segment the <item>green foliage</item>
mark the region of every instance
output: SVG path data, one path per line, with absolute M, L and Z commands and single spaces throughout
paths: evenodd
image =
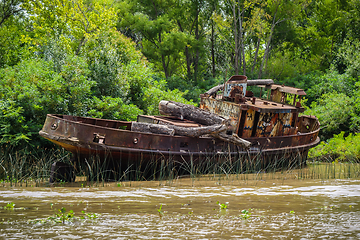
M 332 93 L 326 94 L 316 101 L 311 104 L 311 109 L 307 110 L 305 114 L 317 116 L 321 124 L 325 127 L 322 132 L 327 138 L 332 136 L 333 133 L 338 133 L 341 131 L 345 131 L 348 133 L 350 132 L 351 128 L 352 116 L 355 111 L 353 103 L 352 98 L 349 97 L 342 93 L 337 93 Z
M 34 135 L 37 136 L 45 118 L 47 113 L 81 114 L 86 111 L 87 96 L 90 94 L 90 90 L 94 83 L 86 79 L 87 70 L 86 65 L 82 59 L 70 56 L 66 59 L 60 73 L 54 72 L 52 63 L 40 59 L 23 61 L 14 67 L 8 67 L 0 70 L 0 94 L 1 98 L 0 105 L 1 110 L 0 115 L 0 120 L 1 128 L 0 130 L 2 147 L 7 144 L 13 146 L 24 146 Z
M 218 204 L 221 210 L 224 210 L 228 208 L 228 204 L 230 204 L 228 202 L 224 203 L 220 203 L 219 201 L 215 202 Z
M 346 39 L 342 44 L 340 48 L 339 49 L 337 56 L 338 58 L 336 64 L 338 65 L 342 64 L 343 65 L 345 69 L 344 70 L 345 73 L 353 78 L 357 78 L 358 79 L 360 75 L 360 41 L 357 39 L 352 39 L 350 40 Z
M 0 28 L 0 67 L 11 66 L 16 64 L 23 59 L 29 58 L 30 53 L 28 49 L 28 45 L 22 42 L 22 35 L 26 33 L 26 24 L 21 18 L 21 16 L 15 16 L 17 17 L 12 17 L 2 24 Z
M 88 220 L 86 219 L 92 220 L 96 220 L 100 215 L 101 214 L 91 213 L 86 213 L 85 211 L 81 211 L 84 215 L 85 216 L 75 217 L 75 214 L 73 210 L 66 211 L 65 207 L 60 208 L 62 209 L 54 210 L 54 215 L 49 217 L 45 219 L 38 219 L 30 221 L 30 223 L 36 224 L 37 223 L 46 224 L 44 223 L 61 224 L 71 223 L 80 220 L 78 219 L 84 220 Z
M 186 104 L 196 105 L 191 101 L 186 100 L 183 96 L 187 93 L 187 91 L 183 92 L 179 91 L 178 89 L 172 90 L 166 90 L 165 86 L 166 84 L 167 83 L 163 80 L 158 81 L 160 82 L 155 81 L 153 82 L 153 86 L 148 87 L 150 88 L 145 89 L 144 93 L 143 102 L 146 107 L 145 112 L 147 114 L 153 115 L 157 115 L 159 114 L 158 105 L 161 100 L 166 100 L 180 102 Z
M 66 209 L 67 208 L 63 207 L 57 211 L 59 211 L 60 212 L 55 214 L 56 218 L 58 218 L 64 225 L 65 221 L 69 221 L 73 219 L 74 218 L 74 214 L 73 210 L 71 210 L 67 212 L 66 213 Z
M 119 33 L 113 30 L 108 30 L 110 31 L 100 33 L 97 38 L 93 38 L 88 41 L 82 50 L 81 55 L 83 55 L 88 63 L 90 72 L 89 78 L 97 83 L 96 88 L 93 89 L 95 96 L 99 97 L 103 96 L 120 97 L 124 100 L 129 99 L 131 95 L 130 89 L 136 77 L 131 74 L 136 71 L 131 69 L 133 68 L 138 69 L 140 73 L 145 71 L 142 69 L 148 69 L 144 60 L 143 62 L 142 55 L 135 48 L 134 43 Z M 146 76 L 140 79 L 144 82 L 148 81 Z M 132 71 L 128 72 L 130 68 Z
M 50 36 L 59 36 L 63 43 L 75 53 L 78 54 L 84 44 L 91 38 L 97 37 L 101 32 L 105 31 L 105 32 L 115 26 L 116 15 L 112 7 L 97 1 L 87 1 L 77 0 L 76 2 L 69 0 L 60 1 L 56 0 L 36 0 L 32 1 L 27 1 L 21 6 L 26 9 L 29 22 L 31 22 L 31 27 L 32 31 L 23 36 L 23 41 L 32 45 L 34 51 L 38 50 L 34 46 L 47 44 Z
M 142 114 L 142 112 L 136 105 L 132 104 L 124 104 L 121 98 L 113 98 L 109 96 L 100 98 L 93 97 L 92 109 L 88 111 L 88 115 L 95 118 L 99 118 L 114 119 L 121 120 L 132 121 L 136 120 L 137 115 Z
M 318 68 L 319 58 L 316 56 L 312 56 L 312 59 L 308 59 L 294 58 L 292 55 L 293 53 L 285 51 L 287 52 L 277 52 L 269 59 L 267 68 L 266 72 L 266 76 L 272 79 L 276 79 L 276 83 L 282 83 L 288 86 L 292 86 L 304 89 L 307 89 L 315 84 L 313 77 L 315 80 L 318 74 L 323 75 L 323 73 L 317 72 Z
M 83 213 L 88 219 L 93 220 L 97 219 L 99 216 L 99 214 L 93 213 L 86 213 L 85 211 L 81 211 L 81 213 Z M 85 219 L 85 217 L 80 217 L 81 219 Z
M 18 106 L 15 106 L 15 102 L 10 100 L 9 101 L 1 100 L 0 103 L 0 133 L 1 137 L 0 144 L 3 145 L 11 145 L 15 147 L 21 145 L 25 142 L 27 143 L 30 139 L 31 134 L 28 130 L 24 116 L 22 115 L 24 111 L 22 107 Z
M 174 90 L 178 89 L 182 92 L 184 92 L 183 97 L 190 101 L 193 100 L 197 104 L 200 100 L 200 94 L 204 93 L 205 92 L 213 86 L 218 85 L 220 82 L 223 83 L 223 80 L 216 79 L 212 77 L 208 76 L 205 78 L 200 78 L 196 81 L 178 76 L 173 76 L 166 79 L 167 84 L 166 85 L 170 90 Z
M 4 205 L 4 209 L 9 210 L 14 210 L 15 204 L 16 203 L 11 202 L 9 203 L 7 203 L 5 207 Z
M 157 210 L 159 214 L 160 219 L 164 214 L 162 210 L 162 205 L 161 203 L 159 209 L 157 209 Z
M 360 134 L 358 133 L 352 134 L 351 132 L 347 137 L 344 132 L 334 135 L 331 139 L 321 142 L 318 146 L 314 148 L 309 151 L 309 157 L 315 159 L 321 159 L 325 157 L 330 157 L 338 161 L 355 161 L 357 162 L 360 157 Z
M 249 219 L 251 216 L 250 210 L 252 209 L 247 210 L 245 209 L 241 211 L 242 215 L 240 217 L 245 220 Z

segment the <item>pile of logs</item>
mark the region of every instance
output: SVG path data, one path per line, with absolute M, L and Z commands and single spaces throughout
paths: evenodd
M 246 149 L 250 147 L 250 142 L 240 138 L 230 130 L 233 128 L 230 124 L 230 120 L 196 107 L 189 105 L 171 101 L 160 101 L 159 106 L 160 114 L 175 116 L 179 118 L 194 121 L 205 126 L 197 127 L 181 127 L 173 125 L 167 125 L 138 122 L 133 122 L 131 128 L 132 131 L 161 134 L 172 135 L 170 136 L 176 135 L 192 137 L 199 137 L 204 135 L 208 135 L 234 144 Z M 231 132 L 231 135 L 226 133 Z

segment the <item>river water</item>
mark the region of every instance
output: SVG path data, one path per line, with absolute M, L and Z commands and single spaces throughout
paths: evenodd
M 4 186 L 0 188 L 0 206 L 3 207 L 10 203 L 6 208 L 0 209 L 0 238 L 5 239 L 153 239 L 315 239 L 360 239 L 360 181 L 355 179 L 337 180 L 265 179 L 259 179 L 252 181 L 223 181 L 185 178 L 168 182 L 164 181 L 108 183 L 103 185 L 88 187 L 86 183 L 53 187 L 14 187 Z M 63 208 L 63 215 L 58 211 Z M 73 216 L 67 213 L 74 212 Z

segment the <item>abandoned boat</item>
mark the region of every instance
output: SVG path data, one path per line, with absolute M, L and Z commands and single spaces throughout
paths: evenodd
M 305 110 L 301 105 L 301 99 L 306 93 L 301 89 L 273 84 L 273 80 L 247 80 L 246 76 L 233 76 L 225 83 L 211 89 L 201 96 L 200 108 L 162 100 L 159 105 L 160 114 L 168 114 L 164 116 L 149 116 L 139 115 L 136 122 L 131 122 L 52 114 L 48 114 L 40 135 L 72 153 L 74 162 L 89 164 L 91 158 L 103 162 L 108 159 L 106 168 L 116 169 L 119 173 L 129 169 L 136 164 L 142 172 L 149 162 L 172 161 L 172 168 L 182 164 L 198 163 L 202 161 L 233 161 L 240 158 L 252 162 L 257 161 L 257 170 L 266 169 L 271 165 L 275 168 L 284 167 L 291 167 L 294 161 L 299 165 L 305 165 L 309 149 L 317 145 L 320 141 L 318 135 L 320 128 L 319 120 L 314 116 L 299 115 Z M 248 86 L 260 86 L 260 96 L 256 98 L 251 91 L 247 91 Z M 51 172 L 55 172 L 62 166 L 54 164 Z M 202 119 L 195 116 L 197 111 L 202 115 Z M 219 117 L 217 122 L 210 122 Z M 161 127 L 160 131 L 155 127 Z

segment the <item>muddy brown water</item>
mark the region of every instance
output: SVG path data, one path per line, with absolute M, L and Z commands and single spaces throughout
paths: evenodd
M 245 180 L 216 180 L 184 178 L 171 181 L 131 182 L 98 184 L 98 186 L 87 187 L 87 183 L 78 182 L 74 185 L 66 185 L 54 187 L 0 187 L 0 206 L 3 207 L 12 202 L 15 204 L 14 209 L 0 209 L 0 238 L 7 239 L 163 239 L 316 239 L 360 239 L 360 179 L 331 180 L 267 179 Z M 74 212 L 74 217 L 66 219 L 63 223 L 57 223 L 51 218 L 63 207 Z M 83 213 L 96 214 L 97 218 L 89 218 Z M 227 205 L 225 210 L 218 203 Z

